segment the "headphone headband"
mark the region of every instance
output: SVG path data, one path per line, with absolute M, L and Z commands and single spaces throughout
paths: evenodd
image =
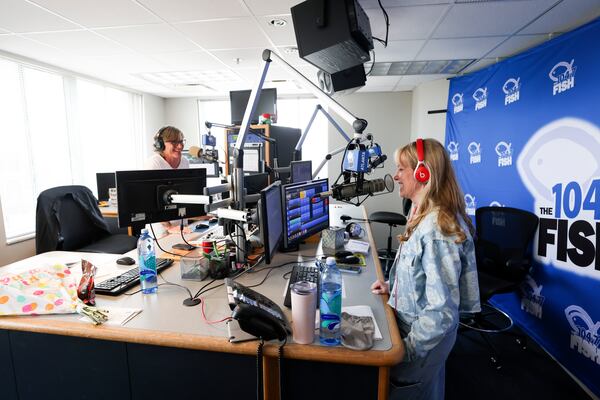
M 414 176 L 417 181 L 423 183 L 428 183 L 430 176 L 430 172 L 425 163 L 425 156 L 424 143 L 422 138 L 418 138 L 416 141 L 416 146 L 418 163 L 414 171 Z

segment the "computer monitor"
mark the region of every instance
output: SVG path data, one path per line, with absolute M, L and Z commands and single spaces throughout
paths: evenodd
M 204 195 L 203 191 L 206 186 L 206 169 L 162 169 L 156 170 L 116 171 L 116 180 L 118 204 L 118 221 L 120 227 L 135 225 L 139 226 L 144 224 L 205 215 L 204 205 L 192 204 L 169 204 L 168 198 L 169 194 Z
M 265 113 L 269 113 L 271 116 L 271 121 L 276 124 L 277 120 L 277 92 L 276 88 L 271 88 L 269 89 L 262 89 L 258 103 L 254 113 L 251 119 L 251 124 L 257 124 L 259 121 L 259 116 Z M 245 111 L 250 97 L 251 91 L 249 90 L 244 90 L 240 91 L 230 91 L 231 124 L 235 125 L 239 125 L 242 123 Z
M 290 183 L 296 183 L 303 182 L 312 180 L 312 160 L 304 160 L 302 161 L 292 161 L 290 165 Z
M 281 181 L 277 181 L 272 184 L 260 192 L 261 197 L 259 203 L 259 226 L 264 246 L 265 264 L 270 264 L 274 254 L 281 242 L 283 235 L 283 219 L 282 206 L 281 185 Z
M 115 181 L 115 175 L 114 171 L 109 173 L 96 173 L 97 189 L 97 196 L 99 201 L 109 201 L 109 188 L 116 188 Z
M 282 186 L 282 199 L 284 220 L 283 227 L 283 249 L 290 249 L 296 247 L 301 241 L 318 232 L 329 227 L 329 197 L 321 198 L 317 194 L 328 191 L 329 187 L 327 178 L 298 184 L 288 184 Z

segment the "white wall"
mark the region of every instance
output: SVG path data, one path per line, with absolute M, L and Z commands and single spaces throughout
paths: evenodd
M 384 168 L 378 169 L 367 179 L 381 178 L 388 173 L 392 176 L 395 172 L 395 166 L 393 155 L 395 149 L 409 142 L 411 135 L 411 122 L 412 92 L 396 92 L 394 93 L 357 93 L 336 99 L 341 104 L 355 116 L 366 119 L 368 123 L 366 131 L 373 134 L 376 142 L 380 144 L 384 153 L 388 158 Z M 367 210 L 367 214 L 378 211 L 402 212 L 401 202 L 395 185 L 395 192 L 367 199 L 364 204 Z M 381 224 L 373 224 L 373 232 L 377 246 L 381 248 L 386 248 L 389 226 Z M 341 153 L 330 160 L 327 165 L 331 185 L 340 173 Z M 329 124 L 329 149 L 332 150 L 340 147 L 344 144 L 344 140 L 334 127 Z M 349 124 L 334 116 L 348 135 L 353 133 Z M 392 240 L 393 248 L 397 248 L 397 240 Z M 395 229 L 393 235 L 400 233 L 401 229 Z M 331 221 L 332 226 L 341 221 Z
M 153 154 L 153 140 L 154 136 L 159 129 L 166 125 L 165 108 L 166 99 L 148 94 L 143 94 L 144 114 L 144 122 L 143 133 L 144 139 L 143 143 L 144 153 L 144 160 Z
M 176 127 L 184 133 L 186 140 L 186 148 L 193 145 L 198 146 L 200 142 L 200 130 L 197 99 L 195 98 L 170 98 L 165 100 L 165 125 L 171 125 Z
M 413 92 L 412 113 L 412 124 L 411 141 L 419 137 L 428 138 L 435 138 L 443 144 L 445 140 L 446 113 L 428 114 L 429 110 L 442 110 L 446 109 L 449 89 L 449 80 L 445 79 L 441 79 L 422 84 L 415 88 Z
M 0 267 L 22 259 L 35 255 L 35 240 L 31 239 L 9 245 L 6 244 L 6 238 L 1 203 L 0 199 Z

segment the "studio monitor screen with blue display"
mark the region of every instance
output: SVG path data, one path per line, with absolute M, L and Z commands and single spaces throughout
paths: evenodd
M 282 196 L 284 220 L 283 229 L 283 245 L 284 249 L 289 249 L 298 245 L 300 242 L 318 232 L 329 227 L 329 197 L 322 198 L 318 195 L 329 190 L 328 179 L 323 179 L 297 184 L 282 185 Z

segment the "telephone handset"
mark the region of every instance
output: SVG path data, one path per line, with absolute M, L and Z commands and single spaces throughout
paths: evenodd
M 284 340 L 291 332 L 291 328 L 287 318 L 279 306 L 265 296 L 226 277 L 225 281 L 230 308 L 233 310 L 231 317 L 237 320 L 239 325 L 242 330 L 254 336 L 269 340 L 273 339 Z

